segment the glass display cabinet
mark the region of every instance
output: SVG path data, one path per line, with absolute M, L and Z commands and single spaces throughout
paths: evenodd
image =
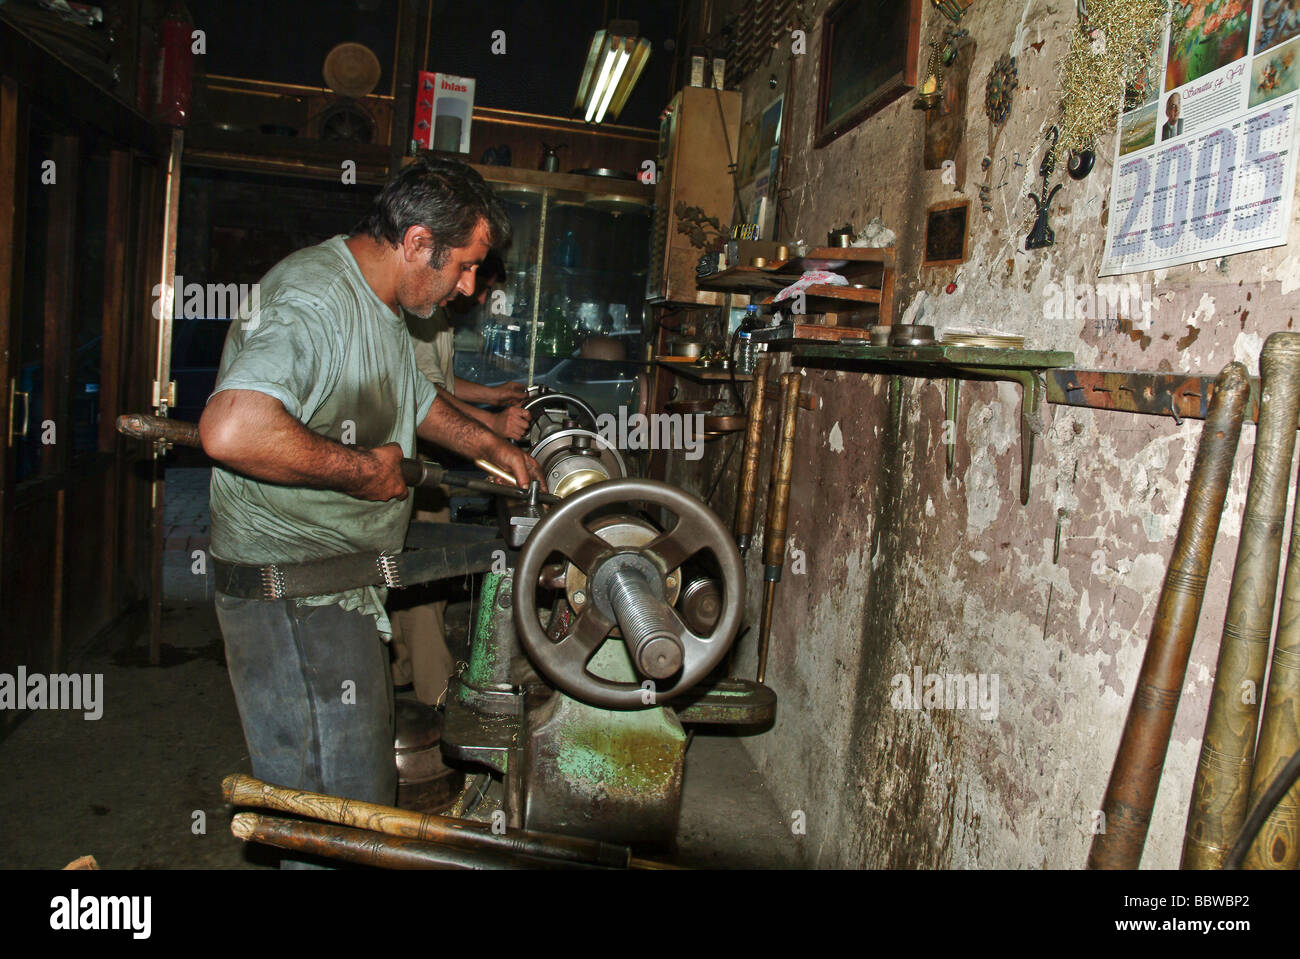
M 455 372 L 462 378 L 492 385 L 510 380 L 541 384 L 582 398 L 599 413 L 616 413 L 620 405 L 635 411 L 644 397 L 647 339 L 643 310 L 649 247 L 651 188 L 626 178 L 549 173 L 504 167 L 476 166 L 507 206 L 513 228 L 513 243 L 503 254 L 507 275 L 484 304 L 462 314 L 451 310 L 456 332 Z

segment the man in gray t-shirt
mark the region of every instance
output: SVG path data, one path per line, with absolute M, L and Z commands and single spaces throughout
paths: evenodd
M 400 550 L 411 511 L 399 461 L 414 454 L 416 435 L 472 459 L 485 457 L 512 472 L 520 486 L 540 477 L 536 462 L 503 438 L 446 404 L 417 368 L 401 310 L 425 317 L 460 292 L 473 293 L 475 271 L 490 247 L 508 243 L 510 228 L 505 209 L 473 170 L 453 161 L 419 160 L 387 184 L 357 232 L 293 254 L 271 270 L 259 285 L 260 309 L 250 320 L 232 322 L 215 388 L 199 424 L 204 448 L 219 464 L 212 479 L 212 555 L 219 563 L 216 603 L 235 695 L 256 776 L 279 785 L 392 804 L 396 785 L 388 656 L 380 637 L 389 631 L 379 591 L 366 586 L 302 600 L 269 600 L 237 595 L 243 572 L 270 564 L 291 564 L 369 550 Z

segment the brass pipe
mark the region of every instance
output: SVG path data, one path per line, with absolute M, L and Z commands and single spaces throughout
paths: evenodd
M 1201 436 L 1181 519 L 1138 679 L 1102 806 L 1106 830 L 1094 836 L 1087 864 L 1090 869 L 1136 869 L 1140 862 L 1202 606 L 1215 543 L 1241 431 L 1250 398 L 1249 372 L 1240 363 L 1230 363 L 1219 373 Z
M 787 527 L 800 389 L 802 373 L 789 372 L 782 375 L 783 409 L 779 450 L 774 450 L 773 481 L 764 533 L 764 569 L 765 593 L 760 626 L 757 679 L 760 684 L 764 683 L 770 639 L 772 610 L 776 584 L 781 580 L 787 541 Z
M 1270 335 L 1261 354 L 1261 407 L 1249 486 L 1212 693 L 1188 815 L 1181 866 L 1190 869 L 1219 869 L 1246 818 L 1259 712 L 1259 698 L 1267 662 L 1277 588 L 1282 534 L 1300 404 L 1300 333 L 1282 332 Z
M 748 410 L 748 416 L 741 471 L 741 484 L 734 524 L 734 533 L 740 550 L 744 553 L 748 548 L 752 538 L 762 440 L 762 431 L 766 397 L 766 377 L 772 358 L 765 353 L 757 361 L 753 376 L 752 395 Z
M 1298 495 L 1294 513 L 1278 623 L 1253 768 L 1249 807 L 1254 808 L 1300 747 L 1300 521 L 1300 499 Z M 1290 788 L 1267 815 L 1242 864 L 1247 869 L 1296 869 L 1300 862 L 1300 786 Z

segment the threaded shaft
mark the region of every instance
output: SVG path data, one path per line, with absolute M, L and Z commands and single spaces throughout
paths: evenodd
M 672 676 L 682 667 L 682 646 L 667 605 L 654 594 L 642 575 L 634 571 L 625 569 L 615 574 L 611 581 L 609 598 L 619 626 L 637 669 L 645 675 L 658 679 Z

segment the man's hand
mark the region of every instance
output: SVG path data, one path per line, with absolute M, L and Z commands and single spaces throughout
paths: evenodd
M 396 443 L 390 443 L 373 449 L 361 451 L 369 457 L 373 466 L 364 474 L 362 482 L 356 489 L 344 490 L 358 499 L 381 502 L 397 499 L 404 500 L 408 494 L 408 488 L 402 475 L 401 464 L 404 455 L 401 446 Z
M 497 406 L 506 406 L 522 401 L 526 394 L 526 388 L 524 384 L 519 382 L 510 382 L 491 388 L 492 396 L 490 403 Z
M 511 473 L 515 478 L 516 484 L 522 488 L 527 488 L 533 480 L 539 481 L 541 490 L 546 492 L 547 488 L 542 477 L 539 464 L 530 456 L 511 443 L 497 438 L 495 446 L 490 449 L 484 458 Z
M 526 488 L 532 480 L 542 481 L 540 469 L 537 463 L 510 442 L 477 420 L 466 416 L 451 403 L 444 394 L 439 393 L 425 419 L 416 430 L 419 437 L 444 447 L 470 459 L 485 459 L 508 471 L 520 486 Z
M 519 406 L 509 406 L 492 416 L 491 429 L 511 440 L 519 440 L 527 433 L 532 415 Z

